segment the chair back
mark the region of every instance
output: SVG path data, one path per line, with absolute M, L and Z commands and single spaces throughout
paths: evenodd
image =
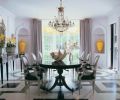
M 28 60 L 26 56 L 22 56 L 22 58 L 21 58 L 24 65 L 25 66 L 27 66 L 29 64 Z
M 41 52 L 39 50 L 39 56 L 40 62 L 42 62 L 43 56 Z
M 95 77 L 96 74 L 97 64 L 100 57 L 98 54 L 95 58 L 94 62 L 93 66 L 94 64 L 94 68 L 93 71 Z
M 42 54 L 39 50 L 39 55 L 42 60 Z
M 83 59 L 84 59 L 85 53 L 85 51 L 83 51 L 80 58 Z
M 88 63 L 90 63 L 91 53 L 88 53 L 86 59 Z
M 33 59 L 33 63 L 36 64 L 37 62 L 37 58 L 35 54 L 33 53 L 31 53 Z
M 85 51 L 84 50 L 81 54 L 79 59 L 82 60 L 84 60 L 85 55 Z
M 24 67 L 24 72 L 25 74 L 29 73 L 28 68 L 29 63 L 28 60 L 26 56 L 22 56 L 22 59 L 21 57 Z
M 30 54 L 28 53 L 24 53 L 26 54 L 22 56 L 25 57 L 30 65 Z

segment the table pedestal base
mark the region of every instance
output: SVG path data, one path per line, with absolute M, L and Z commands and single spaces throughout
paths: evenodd
M 60 91 L 58 93 L 58 100 L 64 100 L 64 95 L 62 91 L 61 90 L 61 85 L 60 87 Z
M 66 83 L 65 81 L 65 77 L 63 76 L 56 76 L 55 82 L 51 88 L 47 90 L 50 91 L 56 87 L 57 86 L 64 86 L 69 90 L 72 92 L 75 91 L 69 87 Z

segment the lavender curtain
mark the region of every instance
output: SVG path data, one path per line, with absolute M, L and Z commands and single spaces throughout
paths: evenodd
M 80 54 L 84 51 L 87 53 L 91 51 L 91 38 L 90 25 L 90 19 L 83 19 L 85 20 L 80 20 Z
M 33 52 L 38 58 L 39 53 L 38 55 L 39 51 L 42 52 L 42 21 L 37 19 L 33 19 L 32 22 L 33 20 L 33 30 L 32 39 L 33 43 L 32 41 L 33 45 Z

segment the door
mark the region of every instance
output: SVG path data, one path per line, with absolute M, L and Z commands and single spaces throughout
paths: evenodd
M 116 23 L 112 24 L 111 25 L 111 68 L 114 69 L 118 70 L 118 35 L 116 31 Z

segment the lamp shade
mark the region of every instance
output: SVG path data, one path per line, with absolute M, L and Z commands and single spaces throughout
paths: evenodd
M 102 53 L 104 50 L 104 43 L 103 39 L 98 39 L 96 42 L 96 48 L 98 53 Z
M 19 54 L 25 54 L 26 48 L 26 41 L 23 39 L 22 38 L 19 42 Z

